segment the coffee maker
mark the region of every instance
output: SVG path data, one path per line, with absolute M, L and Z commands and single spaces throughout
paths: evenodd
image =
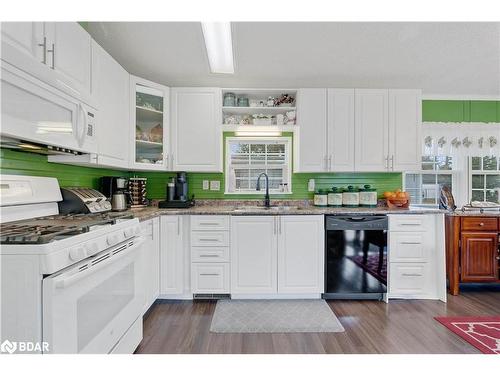
M 188 189 L 187 174 L 184 172 L 178 172 L 176 177 L 172 177 L 170 181 L 167 183 L 166 200 L 159 202 L 159 208 L 188 208 L 194 206 L 195 203 L 194 198 L 194 194 L 189 200 L 188 195 Z
M 130 193 L 128 190 L 128 180 L 123 177 L 105 176 L 101 178 L 101 186 L 100 190 L 107 198 L 111 202 L 112 210 L 115 211 L 123 211 L 127 209 L 130 202 Z

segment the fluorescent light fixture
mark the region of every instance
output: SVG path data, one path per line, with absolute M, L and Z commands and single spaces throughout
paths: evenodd
M 265 137 L 277 137 L 282 135 L 282 131 L 278 128 L 274 126 L 266 126 L 246 125 L 238 126 L 235 130 L 235 136 L 248 137 L 260 136 Z
M 234 74 L 234 68 L 232 42 L 231 29 L 230 22 L 201 22 L 210 67 L 211 73 Z

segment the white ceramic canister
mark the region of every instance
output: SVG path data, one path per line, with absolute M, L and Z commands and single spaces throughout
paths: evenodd
M 347 190 L 345 190 L 342 194 L 342 205 L 348 207 L 359 207 L 359 193 L 358 189 L 353 186 L 348 186 Z
M 328 193 L 328 206 L 337 207 L 341 207 L 342 205 L 342 189 L 336 188 L 338 187 L 333 187 Z
M 377 191 L 369 185 L 364 185 L 364 189 L 360 189 L 359 196 L 360 205 L 366 207 L 376 207 L 377 205 Z

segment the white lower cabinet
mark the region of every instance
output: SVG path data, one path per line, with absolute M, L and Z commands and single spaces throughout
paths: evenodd
M 167 295 L 179 295 L 184 293 L 184 260 L 185 256 L 184 252 L 183 229 L 183 217 L 166 215 L 161 217 L 160 226 L 161 224 L 160 271 L 160 293 L 162 296 Z
M 277 253 L 278 249 L 277 232 L 277 217 L 273 216 L 240 216 L 231 218 L 231 294 L 257 293 L 262 294 L 277 292 Z
M 190 221 L 190 233 L 191 241 L 190 245 L 191 253 L 191 294 L 230 294 L 230 246 L 229 231 L 230 221 L 230 217 L 221 215 L 192 215 Z
M 154 218 L 141 223 L 141 234 L 145 239 L 143 246 L 143 274 L 145 297 L 144 311 L 145 313 L 155 301 L 159 294 L 160 272 L 160 250 L 159 227 L 159 218 Z
M 324 220 L 322 215 L 288 215 L 286 216 L 253 216 L 233 217 L 231 223 L 231 293 L 239 295 L 250 294 L 318 294 L 324 291 Z
M 435 299 L 446 300 L 445 255 L 444 234 L 444 219 L 442 214 L 418 215 L 400 214 L 402 215 L 389 215 L 388 254 L 388 298 L 419 299 Z
M 299 216 L 286 216 L 278 217 L 278 291 L 280 293 L 320 293 L 324 292 L 324 215 L 318 215 L 310 216 L 303 215 Z

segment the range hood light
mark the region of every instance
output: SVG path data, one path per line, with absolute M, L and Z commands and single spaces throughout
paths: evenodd
M 211 73 L 234 74 L 234 66 L 232 42 L 231 29 L 230 22 L 202 22 L 202 29 L 210 67 Z

